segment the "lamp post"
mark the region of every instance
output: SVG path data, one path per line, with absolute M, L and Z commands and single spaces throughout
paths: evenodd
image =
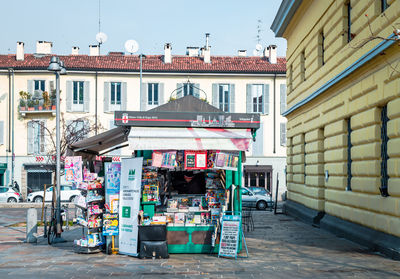
M 59 76 L 66 74 L 66 70 L 64 67 L 63 61 L 60 61 L 58 57 L 54 56 L 51 59 L 48 70 L 54 72 L 56 77 L 56 196 L 57 200 L 56 213 L 56 220 L 57 228 L 56 237 L 52 243 L 56 243 L 65 242 L 65 240 L 61 238 L 61 212 L 60 189 L 60 85 Z

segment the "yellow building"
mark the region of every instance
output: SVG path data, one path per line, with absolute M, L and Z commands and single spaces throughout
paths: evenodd
M 400 257 L 400 48 L 398 31 L 400 19 L 400 0 L 326 0 L 322 1 L 302 0 L 283 0 L 271 27 L 277 37 L 287 38 L 287 110 L 284 114 L 287 118 L 287 175 L 288 201 L 286 205 L 287 212 L 309 221 L 394 257 Z

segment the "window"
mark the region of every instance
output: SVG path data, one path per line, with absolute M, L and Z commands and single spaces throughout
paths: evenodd
M 192 83 L 187 83 L 183 85 L 183 96 L 192 95 L 194 95 L 194 84 Z
M 387 0 L 381 0 L 381 12 L 384 12 L 389 6 L 387 2 Z
M 253 85 L 252 86 L 252 112 L 257 113 L 263 113 L 263 86 L 260 84 L 255 84 Z
M 243 189 L 243 187 L 241 193 L 242 191 L 242 195 L 246 195 L 251 196 L 252 195 L 247 189 Z
M 44 189 L 44 184 L 48 185 L 52 184 L 52 172 L 42 171 L 29 171 L 27 174 L 27 186 L 33 190 L 34 191 L 43 191 Z M 53 188 L 52 186 L 51 189 Z M 46 196 L 48 195 L 47 193 Z
M 82 81 L 74 81 L 73 84 L 73 104 L 76 105 L 83 105 L 84 101 L 84 82 Z
M 45 80 L 34 80 L 34 90 L 37 91 L 43 91 L 41 92 L 45 91 Z
M 246 165 L 244 170 L 244 181 L 245 187 L 260 187 L 258 188 L 251 188 L 251 189 L 254 193 L 261 192 L 265 193 L 266 192 L 271 193 L 272 187 L 272 166 L 268 165 Z
M 4 121 L 0 121 L 0 144 L 4 144 Z
M 280 87 L 280 114 L 283 114 L 286 110 L 286 84 L 281 84 Z
M 33 121 L 28 122 L 28 154 L 41 154 L 45 152 L 45 121 L 35 120 Z
M 148 86 L 148 105 L 159 105 L 159 84 L 157 83 L 149 83 Z
M 381 129 L 381 184 L 380 191 L 382 196 L 385 197 L 389 196 L 388 191 L 388 179 L 389 179 L 387 167 L 388 155 L 387 148 L 389 137 L 388 139 L 387 129 L 387 125 L 389 120 L 387 114 L 387 106 L 384 106 L 381 111 L 381 124 L 382 122 Z
M 119 82 L 111 82 L 111 87 L 110 94 L 111 92 L 110 100 L 110 104 L 113 105 L 120 105 L 121 103 L 121 83 Z
M 195 97 L 199 98 L 200 91 L 199 86 L 199 84 L 189 83 L 178 83 L 176 92 L 177 98 L 184 97 L 182 96 L 192 95 Z
M 223 84 L 216 83 L 212 84 L 212 105 L 217 108 L 226 112 L 235 112 L 235 84 Z
M 229 112 L 230 100 L 230 85 L 228 84 L 221 84 L 220 83 L 218 92 L 219 96 L 219 109 L 220 109 L 226 112 Z
M 300 55 L 300 60 L 301 80 L 304 81 L 306 80 L 305 73 L 306 72 L 305 63 L 306 58 L 305 55 L 305 50 L 303 50 Z
M 352 40 L 353 36 L 351 33 L 351 9 L 352 9 L 350 1 L 349 2 L 348 1 L 346 5 L 347 15 L 347 41 L 350 42 Z
M 293 80 L 293 67 L 294 66 L 290 65 L 289 76 L 289 84 L 290 88 L 289 92 L 291 92 L 293 89 L 293 82 L 292 84 Z
M 286 146 L 286 123 L 280 123 L 280 145 L 282 146 Z
M 351 135 L 352 131 L 351 126 L 351 120 L 349 119 L 347 119 L 347 176 L 348 174 L 347 181 L 347 185 L 346 189 L 347 191 L 351 191 L 352 190 L 351 187 L 352 171 L 351 169 L 352 165 L 351 150 L 352 145 L 351 140 Z
M 324 56 L 325 48 L 324 43 L 325 45 L 325 39 L 323 31 L 322 30 L 319 36 L 319 49 L 318 47 L 319 53 L 319 65 L 320 67 L 324 65 L 325 63 Z

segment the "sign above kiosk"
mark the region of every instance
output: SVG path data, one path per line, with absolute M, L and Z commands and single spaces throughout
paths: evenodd
M 241 129 L 245 128 L 258 129 L 260 126 L 260 114 L 234 113 L 199 112 L 155 112 L 149 111 L 145 112 L 137 111 L 115 111 L 114 120 L 116 126 L 156 127 L 181 127 L 204 128 L 222 128 Z

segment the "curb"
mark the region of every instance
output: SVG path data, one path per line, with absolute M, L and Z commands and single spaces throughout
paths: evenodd
M 0 208 L 19 209 L 38 208 L 42 208 L 43 203 L 0 203 Z M 75 207 L 74 203 L 60 203 L 63 205 L 68 205 L 68 208 L 75 208 Z M 51 203 L 49 202 L 50 203 L 45 203 L 45 206 L 50 207 L 51 207 Z

